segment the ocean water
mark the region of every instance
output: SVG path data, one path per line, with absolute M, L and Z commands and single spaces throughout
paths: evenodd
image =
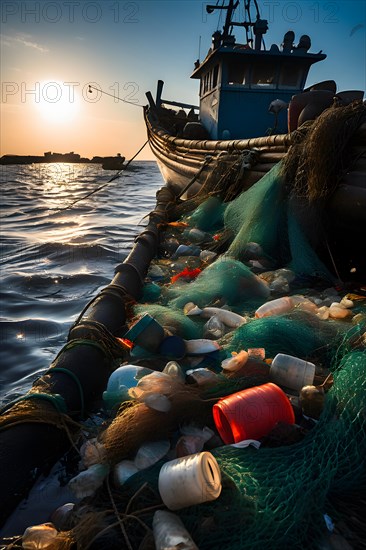
M 135 237 L 147 222 L 144 218 L 154 207 L 156 191 L 164 184 L 155 161 L 136 161 L 131 164 L 131 169 L 100 191 L 66 209 L 71 204 L 110 180 L 117 172 L 104 170 L 97 164 L 38 164 L 23 166 L 1 166 L 0 177 L 1 209 L 0 362 L 0 403 L 5 403 L 26 392 L 31 386 L 34 380 L 45 372 L 67 339 L 68 330 L 85 305 L 113 278 L 115 266 L 126 258 Z

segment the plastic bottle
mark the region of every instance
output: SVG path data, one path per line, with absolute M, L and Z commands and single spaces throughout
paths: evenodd
M 284 354 L 277 354 L 272 361 L 270 369 L 270 376 L 272 381 L 280 386 L 300 391 L 302 387 L 313 384 L 315 372 L 315 365 L 312 363 L 290 355 Z
M 295 305 L 293 301 L 290 296 L 286 296 L 277 299 L 266 302 L 257 309 L 255 313 L 255 317 L 258 318 L 269 317 L 267 316 L 277 315 L 291 311 Z
M 198 550 L 198 548 L 189 534 L 180 518 L 176 514 L 163 510 L 157 510 L 154 515 L 153 520 L 153 531 L 155 546 L 156 550 L 163 550 L 177 548 L 184 550 Z

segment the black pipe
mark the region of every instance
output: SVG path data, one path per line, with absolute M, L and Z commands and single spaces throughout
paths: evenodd
M 137 299 L 141 292 L 149 265 L 156 253 L 159 240 L 159 224 L 168 220 L 173 207 L 174 195 L 168 188 L 162 188 L 157 194 L 156 208 L 150 213 L 148 225 L 136 239 L 131 252 L 124 262 L 117 267 L 115 276 L 109 285 L 101 291 L 86 309 L 70 331 L 67 344 L 60 352 L 45 375 L 35 382 L 32 389 L 25 397 L 38 392 L 48 395 L 58 394 L 65 406 L 69 417 L 78 418 L 89 411 L 95 402 L 100 399 L 105 388 L 113 365 L 113 355 L 114 337 L 123 334 L 126 322 L 126 313 L 125 304 L 132 298 Z M 41 472 L 48 464 L 53 463 L 64 454 L 71 444 L 64 430 L 52 424 L 20 423 L 17 417 L 17 424 L 5 424 L 0 432 L 0 485 L 1 489 L 0 510 L 0 525 L 12 512 L 14 508 L 30 489 L 35 480 L 34 471 Z M 44 397 L 32 399 L 33 405 L 38 404 L 40 411 L 44 406 Z M 16 408 L 16 404 L 7 410 L 7 417 Z

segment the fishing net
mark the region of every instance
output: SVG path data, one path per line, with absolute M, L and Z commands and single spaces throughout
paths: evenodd
M 267 545 L 271 548 L 287 548 L 306 549 L 321 548 L 328 533 L 325 520 L 330 515 L 333 522 L 343 522 L 348 528 L 348 539 L 353 548 L 362 548 L 362 537 L 349 531 L 351 525 L 362 521 L 362 509 L 354 507 L 352 515 L 347 504 L 358 495 L 360 503 L 366 483 L 365 454 L 366 450 L 366 419 L 364 413 L 366 405 L 366 354 L 359 351 L 346 352 L 349 347 L 349 338 L 343 340 L 342 359 L 332 364 L 334 384 L 326 396 L 325 407 L 317 425 L 298 442 L 274 448 L 263 446 L 258 450 L 251 448 L 241 449 L 230 446 L 222 446 L 211 451 L 218 461 L 222 475 L 222 492 L 217 500 L 176 511 L 200 549 L 261 549 Z M 89 544 L 94 539 L 95 548 L 107 548 L 111 541 L 102 544 L 106 528 L 113 540 L 128 541 L 132 548 L 138 548 L 140 543 L 151 530 L 153 512 L 162 507 L 157 478 L 164 460 L 147 470 L 137 473 L 125 483 L 124 490 L 103 491 L 90 502 L 95 514 L 103 501 L 105 506 L 112 499 L 118 515 L 106 511 L 101 539 L 94 529 L 86 536 L 90 523 L 90 515 L 80 518 L 77 529 L 80 539 Z M 234 391 L 234 386 L 227 386 L 226 391 Z M 119 525 L 122 521 L 124 529 L 122 535 Z M 170 432 L 175 425 L 169 421 Z M 160 423 L 158 436 L 162 436 Z M 146 434 L 146 426 L 140 433 Z M 135 429 L 139 430 L 138 424 L 134 423 Z
M 207 387 L 175 379 L 165 396 L 171 401 L 169 411 L 156 410 L 140 402 L 125 402 L 100 432 L 99 439 L 106 449 L 106 461 L 111 465 L 133 457 L 140 445 L 147 441 L 169 439 L 173 451 L 182 426 L 190 422 L 216 431 L 211 409 L 219 398 L 268 381 L 268 364 L 263 361 L 253 362 L 235 375 L 222 372 L 220 361 L 241 350 L 263 348 L 268 361 L 279 353 L 286 353 L 317 364 L 316 379 L 320 382 L 332 375 L 332 385 L 325 395 L 325 404 L 318 421 L 280 437 L 275 436 L 263 441 L 261 447 L 240 449 L 217 441 L 208 448 L 216 458 L 222 472 L 222 492 L 217 500 L 176 510 L 200 550 L 277 549 L 328 549 L 327 514 L 338 525 L 345 525 L 343 532 L 354 549 L 362 548 L 364 531 L 361 514 L 362 495 L 366 487 L 366 355 L 365 348 L 366 304 L 363 295 L 353 295 L 353 312 L 342 319 L 325 317 L 305 308 L 311 299 L 317 313 L 325 303 L 329 306 L 337 293 L 335 276 L 320 258 L 305 228 L 299 206 L 307 182 L 305 210 L 310 201 L 322 200 L 333 188 L 328 179 L 322 192 L 323 174 L 344 148 L 363 115 L 364 109 L 354 105 L 340 110 L 329 110 L 329 117 L 320 117 L 315 125 L 305 127 L 300 145 L 248 190 L 228 201 L 231 171 L 214 175 L 215 183 L 194 202 L 195 211 L 185 210 L 179 223 L 165 227 L 162 240 L 198 247 L 206 252 L 218 251 L 219 255 L 156 258 L 153 263 L 163 274 L 157 282 L 148 277 L 142 300 L 131 307 L 134 321 L 147 312 L 169 332 L 187 340 L 204 338 L 206 318 L 191 315 L 185 306 L 190 302 L 202 310 L 210 306 L 240 314 L 246 321 L 236 328 L 227 327 L 217 341 L 220 351 L 196 357 L 183 357 L 179 362 L 183 373 L 195 366 L 208 366 L 216 374 L 215 383 Z M 82 549 L 144 548 L 152 538 L 153 511 L 164 507 L 158 489 L 158 475 L 166 456 L 154 465 L 133 475 L 119 490 L 108 480 L 95 495 L 76 507 L 75 526 L 69 534 Z M 283 295 L 303 297 L 289 311 L 260 318 L 256 316 L 257 307 Z M 319 144 L 329 131 L 343 135 L 332 140 L 321 159 L 318 153 Z M 152 353 L 141 364 L 160 369 Z M 318 162 L 319 178 L 311 170 L 313 157 Z M 192 227 L 202 231 L 191 243 Z M 306 165 L 306 180 L 301 174 Z M 238 187 L 236 168 L 234 184 Z
M 336 105 L 326 110 L 314 121 L 299 129 L 300 142 L 293 146 L 283 163 L 283 172 L 286 178 L 295 189 L 297 194 L 305 196 L 312 202 L 330 195 L 336 188 L 343 173 L 344 168 L 349 164 L 352 159 L 351 151 L 347 147 L 355 131 L 366 118 L 366 106 L 363 101 L 355 101 L 341 108 Z

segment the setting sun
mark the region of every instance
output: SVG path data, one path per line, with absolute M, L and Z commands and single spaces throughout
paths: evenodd
M 68 123 L 74 120 L 80 110 L 80 101 L 77 93 L 71 83 L 64 83 L 59 81 L 52 80 L 48 81 L 39 82 L 39 93 L 37 98 L 36 105 L 43 118 L 52 123 Z

